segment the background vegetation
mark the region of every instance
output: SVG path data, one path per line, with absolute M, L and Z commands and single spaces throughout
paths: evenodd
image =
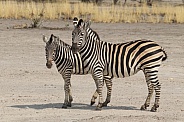
M 96 4 L 96 1 L 88 2 L 69 2 L 66 0 L 41 0 L 38 2 L 27 0 L 29 1 L 22 0 L 18 0 L 20 1 L 0 1 L 0 18 L 10 19 L 8 18 L 16 19 L 20 19 L 24 18 L 26 19 L 30 19 L 37 22 L 37 21 L 41 21 L 41 19 L 48 19 L 52 20 L 57 19 L 71 19 L 76 16 L 81 18 L 88 19 L 89 19 L 96 22 L 109 22 L 107 23 L 114 22 L 118 22 L 135 23 L 140 22 L 161 23 L 161 22 L 168 23 L 184 23 L 184 6 L 182 5 L 178 5 L 166 3 L 157 2 L 153 2 L 151 6 L 149 6 L 145 3 L 139 3 L 137 2 L 133 4 L 129 4 L 119 3 L 115 5 L 113 3 L 106 3 Z

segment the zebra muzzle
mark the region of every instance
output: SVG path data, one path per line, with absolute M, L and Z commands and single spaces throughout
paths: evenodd
M 73 53 L 76 54 L 79 50 L 79 46 L 78 48 L 77 43 L 72 43 L 72 47 L 71 48 Z
M 46 65 L 48 69 L 49 67 L 49 70 L 52 66 L 52 62 L 51 61 L 47 61 Z

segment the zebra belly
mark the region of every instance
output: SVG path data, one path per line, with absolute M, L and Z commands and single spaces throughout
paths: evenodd
M 114 73 L 107 71 L 109 70 L 104 70 L 103 74 L 105 75 L 103 76 L 108 76 L 112 77 L 121 78 L 128 77 L 133 75 L 140 71 L 140 69 L 133 70 L 135 69 L 133 67 L 130 72 L 130 74 L 127 72 L 126 72 L 123 74 L 119 71 L 118 75 L 116 72 L 115 74 L 115 69 L 114 71 L 113 69 Z
M 89 74 L 89 73 L 85 71 L 83 72 L 74 72 L 73 70 L 72 74 L 79 75 L 84 75 Z
M 102 73 L 106 76 L 108 76 L 120 78 L 128 77 L 135 74 L 139 71 L 140 71 L 140 67 L 139 63 L 136 67 L 135 65 L 131 66 L 131 64 L 133 56 L 130 56 L 128 61 L 127 58 L 128 57 L 121 55 L 114 55 L 112 56 L 108 56 L 111 57 L 108 61 L 110 61 L 105 65 L 104 69 L 104 73 Z

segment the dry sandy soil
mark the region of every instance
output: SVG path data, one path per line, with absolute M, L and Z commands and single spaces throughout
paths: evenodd
M 1 20 L 0 21 L 0 122 L 62 122 L 66 121 L 79 122 L 97 122 L 95 121 L 110 122 L 114 121 L 117 122 L 140 122 L 147 121 L 152 122 L 156 121 L 165 122 L 184 122 L 184 49 L 184 24 L 154 24 L 144 23 L 132 24 L 118 23 L 114 24 L 92 23 L 91 27 L 98 32 L 103 41 L 118 43 L 139 39 L 148 39 L 156 41 L 159 44 L 164 47 L 168 55 L 168 60 L 165 61 L 159 71 L 159 78 L 162 85 L 160 107 L 157 112 L 151 112 L 149 107 L 147 112 L 139 110 L 141 105 L 143 104 L 147 95 L 147 88 L 142 71 L 133 76 L 122 79 L 113 79 L 113 85 L 112 98 L 110 104 L 101 111 L 95 111 L 95 106 L 91 106 L 89 105 L 91 97 L 96 88 L 93 80 L 90 75 L 81 76 L 73 75 L 71 81 L 74 101 L 71 108 L 65 109 L 61 109 L 64 99 L 63 80 L 61 76 L 57 71 L 55 66 L 50 70 L 46 68 L 45 50 L 44 48 L 45 44 L 42 40 L 42 33 L 49 37 L 52 33 L 59 36 L 64 41 L 69 44 L 71 44 L 71 32 L 73 28 L 72 22 L 56 21 L 47 21 L 42 25 L 49 27 L 65 27 L 65 25 L 69 23 L 69 29 L 61 30 L 37 29 L 7 29 L 7 27 L 30 22 L 26 20 Z M 104 86 L 104 97 L 106 88 Z

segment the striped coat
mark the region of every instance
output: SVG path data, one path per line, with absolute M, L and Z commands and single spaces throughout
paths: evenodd
M 84 65 L 82 61 L 79 53 L 73 54 L 71 50 L 71 46 L 67 44 L 61 40 L 57 37 L 52 34 L 49 40 L 44 36 L 43 37 L 44 42 L 46 42 L 45 50 L 46 52 L 46 59 L 47 61 L 46 66 L 49 68 L 53 67 L 52 66 L 52 61 L 54 61 L 56 65 L 58 71 L 62 76 L 65 82 L 64 88 L 65 90 L 65 98 L 64 103 L 62 107 L 65 108 L 70 107 L 73 100 L 71 93 L 71 84 L 70 80 L 71 78 L 71 74 L 82 75 L 88 74 L 88 72 L 86 71 L 84 71 Z M 97 90 L 96 90 L 91 100 L 91 104 L 94 104 L 96 99 L 98 95 Z M 111 85 L 111 81 L 107 79 L 109 78 L 108 77 L 104 77 L 104 81 L 110 85 Z M 109 99 L 109 94 L 107 94 L 107 99 Z M 111 88 L 107 87 L 108 90 L 107 91 L 111 90 L 109 89 Z
M 161 86 L 158 80 L 158 70 L 162 62 L 162 61 L 166 60 L 167 56 L 163 48 L 154 42 L 149 40 L 138 40 L 125 43 L 114 44 L 106 42 L 101 41 L 97 33 L 89 27 L 89 22 L 83 22 L 83 20 L 79 20 L 78 24 L 75 28 L 72 33 L 72 50 L 74 53 L 79 52 L 82 60 L 84 64 L 84 71 L 91 72 L 94 78 L 98 83 L 99 103 L 96 109 L 100 109 L 103 105 L 102 88 L 103 84 L 102 84 L 104 76 L 110 76 L 111 78 L 116 77 L 127 77 L 135 74 L 141 70 L 144 72 L 149 93 L 145 102 L 141 107 L 142 110 L 146 109 L 150 103 L 150 99 L 155 89 L 155 93 L 156 91 L 155 98 L 155 102 L 151 110 L 152 111 L 156 111 L 159 106 L 160 92 Z

